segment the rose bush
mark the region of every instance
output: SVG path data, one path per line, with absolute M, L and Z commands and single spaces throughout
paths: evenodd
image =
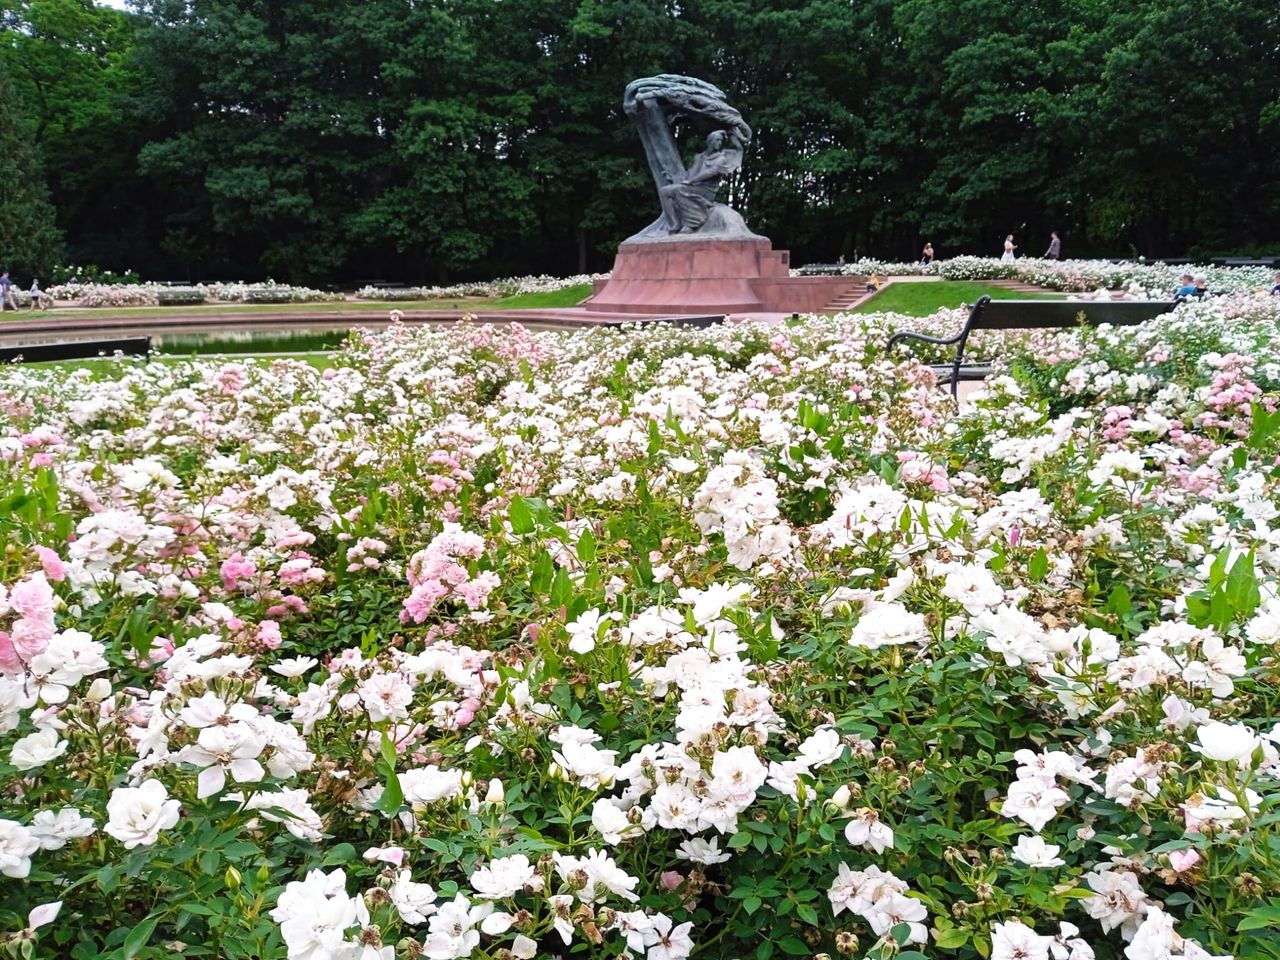
M 4 948 L 16 956 L 285 958 L 776 957 L 1189 958 L 1280 955 L 1276 643 L 1280 643 L 1276 304 L 1222 299 L 1188 306 L 1144 327 L 990 339 L 1002 370 L 958 413 L 920 362 L 883 355 L 888 332 L 913 322 L 933 331 L 956 321 L 875 315 L 691 331 L 656 328 L 557 335 L 469 324 L 362 335 L 323 373 L 296 361 L 128 365 L 114 378 L 22 368 L 0 372 L 0 874 Z
M 1164 299 L 1181 285 L 1180 278 L 1185 273 L 1205 276 L 1209 292 L 1214 295 L 1265 294 L 1274 283 L 1275 270 L 1262 266 L 1167 265 L 1163 263 L 1115 262 L 1104 260 L 1049 260 L 1022 258 L 1009 262 L 987 257 L 960 256 L 927 264 L 894 262 L 866 258 L 844 265 L 844 272 L 851 275 L 914 276 L 937 276 L 943 279 L 961 281 L 1015 280 L 1065 292 L 1082 293 L 1125 290 L 1134 296 Z
M 356 292 L 357 299 L 385 301 L 406 301 L 457 298 L 477 298 L 506 297 L 529 293 L 550 292 L 590 283 L 608 276 L 608 273 L 565 277 L 534 276 L 471 282 L 444 286 L 381 287 L 367 286 Z
M 57 300 L 71 301 L 77 307 L 96 307 L 161 306 L 206 303 L 284 303 L 340 301 L 343 294 L 266 281 L 260 284 L 226 283 L 168 286 L 154 283 L 88 282 L 74 280 L 51 288 L 48 294 Z

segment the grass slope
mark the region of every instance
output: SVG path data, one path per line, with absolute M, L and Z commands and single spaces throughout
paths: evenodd
M 880 293 L 856 308 L 853 312 L 862 313 L 893 312 L 919 317 L 929 316 L 941 308 L 952 308 L 971 304 L 984 295 L 1003 300 L 1062 299 L 1064 295 L 1051 293 L 1040 294 L 1024 293 L 974 282 L 958 281 L 939 281 L 935 282 L 907 282 L 891 284 Z

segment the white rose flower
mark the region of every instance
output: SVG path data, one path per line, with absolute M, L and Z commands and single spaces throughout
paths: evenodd
M 1064 865 L 1065 861 L 1058 857 L 1061 848 L 1056 845 L 1049 844 L 1040 836 L 1024 836 L 1020 837 L 1011 851 L 1012 858 L 1031 867 L 1044 868 Z
M 14 745 L 11 752 L 11 761 L 18 770 L 25 771 L 37 768 L 62 755 L 68 749 L 68 742 L 59 740 L 58 731 L 50 727 L 19 739 Z
M 95 830 L 94 820 L 82 815 L 78 809 L 68 807 L 56 812 L 49 810 L 38 811 L 28 828 L 44 850 L 52 850 L 64 848 L 69 840 L 92 835 Z
M 31 868 L 31 855 L 39 849 L 39 841 L 29 829 L 13 820 L 0 819 L 0 874 L 15 879 L 24 879 L 29 875 Z
M 1258 736 L 1251 730 L 1242 724 L 1228 724 L 1216 721 L 1212 721 L 1196 730 L 1198 742 L 1191 747 L 1209 759 L 1226 762 L 1232 761 L 1246 764 L 1260 744 Z
M 117 787 L 108 802 L 108 823 L 104 830 L 120 841 L 127 849 L 152 845 L 157 842 L 160 832 L 173 827 L 179 819 L 180 804 L 178 800 L 169 798 L 166 787 L 159 780 L 149 779 L 136 788 Z

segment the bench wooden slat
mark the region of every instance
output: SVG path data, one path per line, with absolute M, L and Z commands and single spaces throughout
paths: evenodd
M 36 344 L 0 347 L 0 363 L 39 362 L 91 359 L 120 353 L 129 356 L 149 357 L 151 350 L 151 337 L 126 337 L 120 338 Z
M 958 370 L 958 378 L 961 382 L 970 381 L 985 380 L 993 371 L 993 367 L 989 365 L 968 365 L 962 364 Z M 940 384 L 950 382 L 955 369 L 952 364 L 930 364 Z

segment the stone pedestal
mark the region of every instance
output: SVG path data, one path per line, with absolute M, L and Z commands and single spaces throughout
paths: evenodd
M 586 310 L 641 314 L 666 313 L 736 313 L 767 309 L 754 286 L 761 279 L 783 280 L 789 277 L 788 251 L 774 251 L 767 239 L 673 239 L 660 241 L 621 243 L 611 276 L 585 305 Z
M 814 312 L 828 306 L 834 299 L 856 288 L 859 279 L 845 276 L 791 277 L 789 273 L 789 252 L 774 250 L 767 238 L 695 239 L 678 236 L 667 239 L 622 242 L 610 278 L 596 282 L 595 295 L 582 305 L 587 312 L 644 315 L 674 315 Z

